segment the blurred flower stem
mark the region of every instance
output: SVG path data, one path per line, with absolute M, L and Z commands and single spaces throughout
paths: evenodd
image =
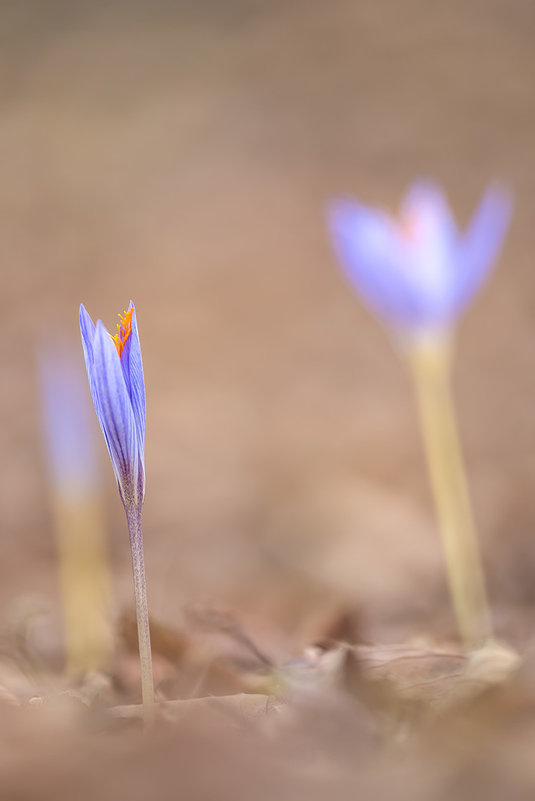
M 465 645 L 470 648 L 480 645 L 491 637 L 491 624 L 483 572 L 460 445 L 450 386 L 450 348 L 446 338 L 436 337 L 412 342 L 409 351 L 409 360 L 414 381 L 425 448 L 435 502 L 439 519 L 450 590 L 459 629 Z
M 110 585 L 101 506 L 98 496 L 74 497 L 56 489 L 53 499 L 53 509 L 58 550 L 67 664 L 67 671 L 74 676 L 97 670 L 105 670 L 109 668 L 113 646 L 111 628 L 106 614 L 109 610 Z

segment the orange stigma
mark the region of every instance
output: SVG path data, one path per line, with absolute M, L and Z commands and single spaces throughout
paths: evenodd
M 412 210 L 412 211 L 403 215 L 398 225 L 402 238 L 408 243 L 415 244 L 421 240 L 422 230 L 422 221 L 421 214 L 418 213 L 418 210 Z
M 120 323 L 117 324 L 117 329 L 118 333 L 114 336 L 110 335 L 116 347 L 119 357 L 121 357 L 127 341 L 131 333 L 131 329 L 133 308 L 130 309 L 119 315 Z

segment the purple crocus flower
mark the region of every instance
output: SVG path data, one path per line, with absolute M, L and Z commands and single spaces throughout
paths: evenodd
M 349 200 L 338 200 L 330 206 L 329 221 L 335 249 L 342 267 L 369 307 L 398 331 L 411 336 L 438 332 L 451 327 L 482 284 L 498 255 L 510 220 L 512 203 L 509 194 L 496 187 L 489 187 L 465 232 L 458 231 L 446 199 L 438 187 L 430 183 L 415 183 L 404 198 L 397 221 L 383 212 Z
M 131 301 L 128 310 L 121 315 L 117 333 L 113 338 L 100 320 L 94 325 L 84 306 L 80 306 L 80 324 L 83 348 L 90 388 L 97 416 L 106 441 L 121 496 L 125 509 L 139 507 L 143 501 L 145 486 L 144 453 L 145 427 L 145 390 L 140 346 L 134 305 Z
M 142 508 L 145 486 L 144 451 L 146 409 L 144 381 L 140 346 L 134 305 L 131 301 L 129 307 L 120 318 L 117 334 L 112 338 L 100 320 L 94 325 L 84 307 L 80 306 L 80 326 L 89 384 L 97 416 L 106 441 L 127 519 L 131 549 L 141 671 L 143 705 L 146 724 L 151 723 L 154 715 L 154 693 L 149 621 L 144 562 L 142 526 Z

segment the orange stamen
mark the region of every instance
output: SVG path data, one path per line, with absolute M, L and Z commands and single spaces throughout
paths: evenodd
M 409 214 L 404 215 L 399 224 L 402 237 L 407 242 L 415 243 L 420 239 L 421 223 L 420 217 L 417 213 L 413 212 Z
M 121 356 L 131 331 L 133 308 L 130 309 L 119 315 L 120 323 L 117 324 L 117 329 L 118 333 L 114 336 L 110 335 L 116 347 L 119 357 Z

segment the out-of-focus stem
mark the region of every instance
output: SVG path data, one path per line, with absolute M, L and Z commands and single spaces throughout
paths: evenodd
M 436 340 L 413 343 L 409 352 L 432 486 L 440 524 L 450 590 L 460 632 L 466 646 L 472 648 L 491 638 L 491 624 L 483 573 L 451 395 L 449 346 L 446 340 Z
M 55 524 L 57 534 L 60 570 L 67 664 L 68 671 L 75 675 L 89 671 L 106 669 L 109 665 L 112 649 L 112 636 L 109 621 L 109 576 L 100 503 L 97 493 L 71 491 L 67 488 L 56 487 L 53 501 Z
M 141 671 L 142 694 L 145 727 L 150 726 L 154 720 L 154 691 L 150 635 L 143 548 L 142 524 L 141 503 L 136 507 L 127 507 L 126 512 L 129 531 L 131 550 L 139 648 Z

